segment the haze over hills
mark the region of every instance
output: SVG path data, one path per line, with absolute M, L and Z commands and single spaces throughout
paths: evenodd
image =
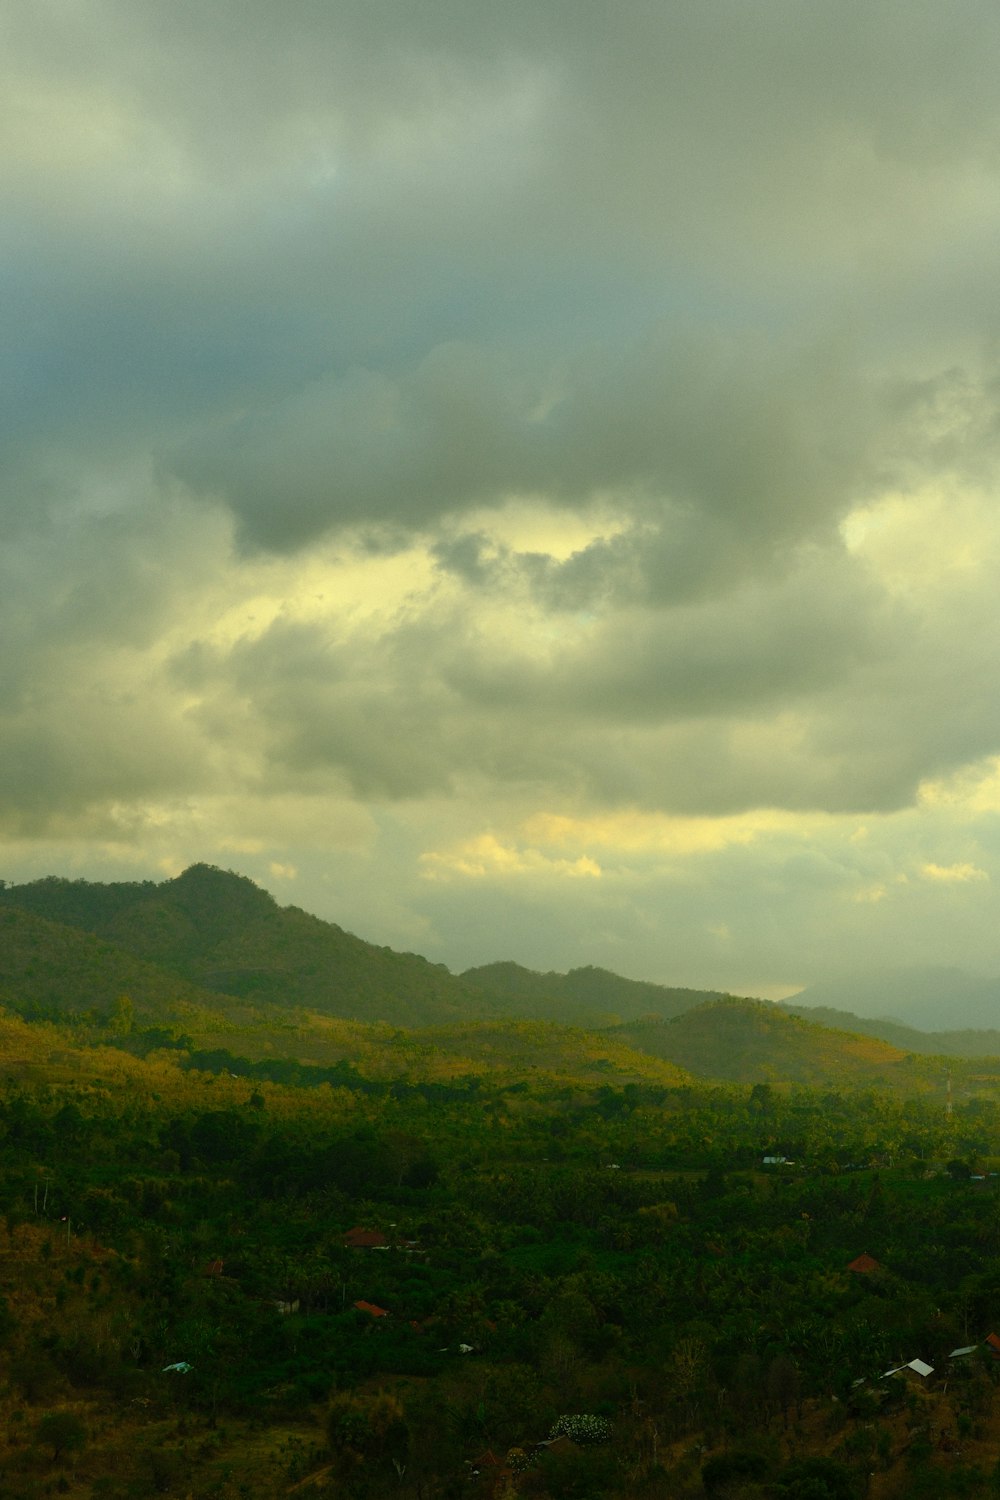
M 775 1008 L 821 1026 L 855 1034 L 878 1038 L 906 1052 L 971 1058 L 978 1057 L 1000 1057 L 1000 1031 L 993 1029 L 959 1029 L 943 1031 L 924 1031 L 890 1019 L 869 1017 L 829 1006 L 808 1006 L 786 1001 L 778 1003 Z
M 844 973 L 812 984 L 791 999 L 795 1007 L 827 1007 L 874 1018 L 891 1020 L 926 1031 L 966 1029 L 993 1029 L 1000 1026 L 1000 979 L 978 976 L 954 967 L 902 967 Z

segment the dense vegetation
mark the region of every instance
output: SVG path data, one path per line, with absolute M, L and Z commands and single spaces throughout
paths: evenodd
M 1000 1324 L 1000 1089 L 991 1068 L 966 1064 L 949 1102 L 935 1063 L 886 1050 L 902 1087 L 875 1086 L 881 1046 L 778 1015 L 776 1028 L 754 1004 L 717 1001 L 658 1027 L 687 1036 L 689 1070 L 629 1047 L 623 1031 L 599 1035 L 535 1021 L 484 1021 L 418 1031 L 283 1010 L 285 1031 L 267 1010 L 140 1009 L 122 994 L 109 1007 L 51 1006 L 58 1020 L 0 1012 L 0 1495 L 23 1500 L 53 1493 L 118 1500 L 163 1494 L 222 1500 L 305 1492 L 425 1500 L 484 1495 L 666 1500 L 704 1496 L 812 1500 L 1000 1494 L 1000 1364 L 984 1341 Z M 722 1081 L 720 1059 L 756 1046 L 777 1075 L 789 1057 L 809 1081 Z M 883 1374 L 918 1358 L 936 1373 Z

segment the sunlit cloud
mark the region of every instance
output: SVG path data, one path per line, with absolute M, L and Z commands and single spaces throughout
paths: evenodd
M 528 876 L 550 879 L 598 879 L 602 873 L 600 865 L 591 857 L 583 855 L 574 860 L 549 858 L 536 848 L 504 846 L 493 834 L 483 834 L 450 851 L 428 851 L 419 856 L 423 875 L 428 880 L 505 878 Z
M 921 866 L 920 873 L 924 879 L 941 884 L 965 884 L 971 882 L 989 881 L 990 877 L 988 872 L 970 863 L 961 863 L 948 866 L 943 866 L 929 861 Z
M 623 856 L 646 853 L 685 856 L 722 850 L 732 845 L 746 846 L 776 833 L 804 841 L 835 826 L 837 820 L 824 815 L 806 816 L 777 809 L 760 809 L 729 817 L 679 817 L 628 809 L 620 812 L 579 816 L 540 812 L 532 815 L 524 824 L 526 838 L 547 848 L 600 848 Z

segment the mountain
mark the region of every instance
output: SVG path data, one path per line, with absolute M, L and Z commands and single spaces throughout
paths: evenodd
M 708 1078 L 738 1081 L 912 1083 L 929 1072 L 915 1055 L 1000 1056 L 998 1033 L 923 1033 L 894 1020 L 876 1020 L 821 1004 L 822 986 L 784 1006 L 637 981 L 594 967 L 540 974 L 513 962 L 491 963 L 454 976 L 445 966 L 372 944 L 293 906 L 284 908 L 246 877 L 201 864 L 170 880 L 102 884 L 54 877 L 0 888 L 0 1004 L 27 1017 L 69 1018 L 91 1014 L 111 1018 L 126 995 L 141 1026 L 169 1023 L 209 1046 L 332 1062 L 358 1051 L 358 1025 L 419 1031 L 405 1046 L 436 1048 L 458 1059 L 467 1047 L 508 1067 L 516 1056 L 536 1067 L 566 1071 L 568 1056 L 621 1074 L 629 1068 L 626 1048 Z M 908 995 L 913 1002 L 959 979 L 923 971 L 925 990 L 910 977 Z M 893 993 L 883 974 L 868 987 L 881 1004 Z M 389 1042 L 371 1037 L 382 1052 Z
M 1000 1026 L 1000 980 L 973 975 L 957 968 L 912 967 L 908 968 L 885 968 L 877 971 L 843 975 L 813 984 L 792 998 L 796 1006 L 827 1007 L 855 1012 L 861 1016 L 893 1020 L 927 1031 L 963 1029 L 992 1029 Z
M 169 881 L 102 885 L 53 877 L 0 890 L 0 913 L 18 910 L 101 939 L 123 957 L 127 955 L 197 989 L 239 998 L 259 1007 L 302 1008 L 328 1015 L 369 1021 L 389 1020 L 398 1025 L 426 1025 L 495 1014 L 496 1007 L 444 968 L 414 954 L 402 954 L 366 942 L 294 907 L 283 908 L 248 878 L 200 864 Z
M 913 1053 L 964 1058 L 987 1057 L 1000 1057 L 1000 1030 L 976 1030 L 924 1031 L 887 1019 L 874 1019 L 831 1007 L 799 1005 L 791 1002 L 780 1002 L 777 1008 L 800 1017 L 817 1025 L 881 1039 L 907 1052 Z
M 581 967 L 565 973 L 532 971 L 513 962 L 498 962 L 464 971 L 461 977 L 483 991 L 507 1001 L 508 1010 L 512 1001 L 525 1008 L 532 1007 L 540 1014 L 555 1001 L 561 1005 L 563 1018 L 575 1024 L 612 1025 L 620 1021 L 648 1016 L 673 1017 L 707 1001 L 724 998 L 717 992 L 668 987 L 650 982 L 631 980 L 594 966 Z
M 877 1038 L 860 1036 L 820 1026 L 766 1002 L 725 999 L 702 1004 L 671 1020 L 642 1020 L 615 1027 L 610 1033 L 636 1049 L 674 1063 L 697 1076 L 741 1083 L 788 1082 L 817 1086 L 884 1086 L 909 1089 L 927 1087 L 930 1079 L 937 1081 L 938 1070 Z
M 14 907 L 0 905 L 0 1004 L 27 1017 L 67 1018 L 90 1012 L 108 1016 L 122 996 L 127 996 L 139 1021 L 186 1020 L 192 1011 L 212 1010 L 232 1014 L 231 1002 L 142 960 L 100 937 Z
M 328 1016 L 413 1027 L 514 1016 L 594 1028 L 646 1014 L 675 1015 L 713 995 L 631 980 L 594 967 L 541 975 L 514 963 L 492 964 L 456 975 L 414 953 L 401 953 L 370 943 L 295 907 L 280 907 L 271 895 L 243 876 L 198 863 L 168 881 L 100 883 L 54 877 L 0 888 L 0 913 L 18 911 L 112 944 L 119 956 L 110 964 L 118 972 L 126 955 L 171 977 L 201 992 L 238 998 L 256 1007 L 309 1010 Z M 53 968 L 43 988 L 47 995 L 78 989 L 70 973 L 59 977 Z M 119 985 L 146 994 L 153 981 L 148 969 L 144 981 Z

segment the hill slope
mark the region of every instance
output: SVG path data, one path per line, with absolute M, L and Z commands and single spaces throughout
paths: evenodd
M 283 908 L 247 878 L 198 864 L 171 881 L 103 884 L 52 878 L 0 888 L 0 1002 L 27 1016 L 109 1015 L 121 996 L 129 996 L 140 1024 L 175 1022 L 192 1035 L 229 1047 L 234 1030 L 254 1029 L 256 1051 L 324 1058 L 343 1044 L 323 1031 L 322 1019 L 416 1029 L 525 1021 L 605 1031 L 602 1045 L 636 1049 L 705 1078 L 746 1082 L 776 1080 L 827 1085 L 839 1082 L 916 1086 L 935 1069 L 912 1054 L 982 1057 L 1000 1054 L 1000 1034 L 919 1033 L 894 1021 L 869 1021 L 846 1012 L 800 1004 L 779 1006 L 632 980 L 592 967 L 542 974 L 510 962 L 486 965 L 457 976 L 419 956 L 376 946 L 294 907 Z M 540 1068 L 550 1041 L 541 1025 L 533 1034 L 504 1029 L 502 1052 L 526 1058 L 533 1045 Z M 481 1051 L 492 1046 L 484 1029 L 476 1036 L 462 1034 Z M 441 1033 L 435 1044 L 454 1053 L 458 1048 Z
M 613 1028 L 611 1033 L 636 1048 L 673 1062 L 698 1076 L 743 1083 L 786 1081 L 817 1086 L 877 1086 L 924 1088 L 936 1074 L 934 1068 L 881 1040 L 824 1028 L 764 1002 L 730 999 L 701 1005 L 670 1021 L 644 1020 Z
M 852 1011 L 867 1017 L 892 1020 L 933 1032 L 943 1028 L 992 1029 L 1000 1025 L 1000 979 L 975 976 L 957 968 L 933 967 L 923 968 L 914 967 L 861 972 L 828 979 L 811 985 L 794 997 L 795 1006 L 821 1006 Z
M 0 911 L 20 910 L 98 937 L 115 949 L 199 989 L 241 998 L 255 1005 L 306 1009 L 347 1019 L 388 1020 L 398 1025 L 424 1025 L 498 1014 L 498 1006 L 443 968 L 413 954 L 401 954 L 366 942 L 294 907 L 283 908 L 245 877 L 197 864 L 175 879 L 161 883 L 103 885 L 52 878 L 0 890 Z
M 18 910 L 91 936 L 200 990 L 235 997 L 255 1006 L 302 1009 L 329 1016 L 413 1027 L 514 1016 L 593 1028 L 644 1015 L 674 1016 L 714 995 L 634 981 L 594 967 L 541 975 L 513 963 L 492 964 L 457 976 L 420 956 L 374 945 L 293 906 L 284 908 L 247 878 L 201 864 L 168 881 L 104 884 L 53 877 L 0 889 L 0 912 Z M 71 972 L 60 981 L 65 994 L 76 990 Z M 48 989 L 61 988 L 55 973 Z
M 931 1055 L 964 1058 L 1000 1057 L 1000 1030 L 981 1030 L 923 1031 L 889 1019 L 876 1019 L 828 1006 L 810 1006 L 781 1001 L 777 1008 L 817 1025 L 881 1039 L 907 1052 Z
M 89 932 L 80 931 L 11 906 L 0 906 L 0 1003 L 26 1017 L 63 1018 L 90 1013 L 107 1016 L 122 996 L 131 1000 L 136 1016 L 143 1021 L 186 1020 L 192 1010 L 230 1011 L 226 997 L 214 995 L 176 975 L 169 974 Z
M 582 967 L 565 973 L 532 971 L 512 962 L 499 962 L 463 971 L 462 979 L 506 1002 L 507 1008 L 514 1002 L 524 1008 L 520 1013 L 550 1014 L 554 1002 L 562 1006 L 564 1019 L 582 1024 L 606 1024 L 647 1016 L 672 1017 L 705 1002 L 724 998 L 717 992 L 668 987 L 650 982 L 632 980 L 593 966 Z

